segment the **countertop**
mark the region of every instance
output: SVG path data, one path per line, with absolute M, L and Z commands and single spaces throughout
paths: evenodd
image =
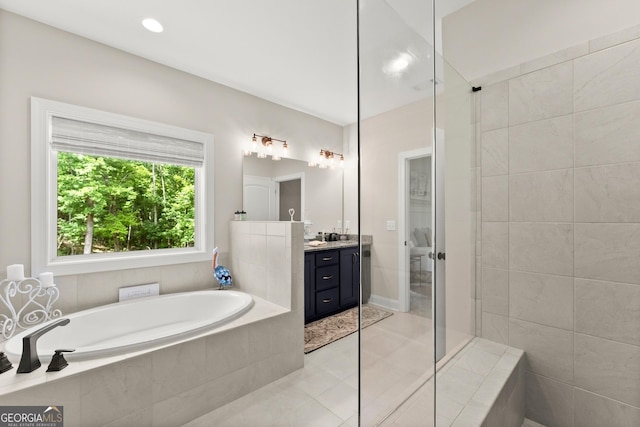
M 356 247 L 360 244 L 357 238 L 348 240 L 326 242 L 326 245 L 314 246 L 309 246 L 305 241 L 304 248 L 304 252 L 310 252 L 351 247 Z M 362 235 L 362 242 L 363 246 L 372 245 L 372 236 Z

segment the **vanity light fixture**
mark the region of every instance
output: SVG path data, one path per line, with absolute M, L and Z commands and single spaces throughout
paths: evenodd
M 163 27 L 160 23 L 160 22 L 153 18 L 146 18 L 142 20 L 142 25 L 148 30 L 155 33 L 159 33 L 163 31 Z
M 335 167 L 336 158 L 338 158 L 340 163 L 340 167 L 344 167 L 344 156 L 343 154 L 324 149 L 320 149 L 319 158 L 318 162 L 314 162 L 312 161 L 308 163 L 308 167 L 318 167 L 323 169 L 328 167 L 333 168 Z
M 265 158 L 269 155 L 271 155 L 273 161 L 281 160 L 282 157 L 287 157 L 288 153 L 288 145 L 286 141 L 268 136 L 260 135 L 254 133 L 251 139 L 251 149 L 242 150 L 245 156 L 251 156 L 252 152 L 256 152 L 258 158 Z M 274 140 L 282 143 L 281 155 L 274 151 Z

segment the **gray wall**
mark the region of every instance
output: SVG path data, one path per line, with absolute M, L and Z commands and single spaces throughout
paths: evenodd
M 6 266 L 15 263 L 25 264 L 25 273 L 30 274 L 30 121 L 29 98 L 35 96 L 193 129 L 213 134 L 215 141 L 215 186 L 207 197 L 209 221 L 214 221 L 216 244 L 221 250 L 221 264 L 228 262 L 229 238 L 229 223 L 233 218 L 233 212 L 242 207 L 242 148 L 246 148 L 253 133 L 277 135 L 289 141 L 291 157 L 304 158 L 307 152 L 317 153 L 322 148 L 337 149 L 342 146 L 342 127 L 229 88 L 13 14 L 0 9 L 0 158 L 0 279 L 4 277 Z M 61 290 L 59 305 L 64 313 L 117 301 L 117 287 L 159 281 L 162 293 L 214 287 L 209 261 L 152 268 L 60 277 L 55 279 Z
M 640 56 L 639 27 L 624 32 L 583 43 L 553 55 L 534 60 L 481 79 L 477 133 L 481 166 L 479 175 L 481 223 L 477 305 L 480 315 L 479 331 L 483 337 L 523 349 L 527 357 L 527 417 L 548 426 L 640 426 L 640 184 Z

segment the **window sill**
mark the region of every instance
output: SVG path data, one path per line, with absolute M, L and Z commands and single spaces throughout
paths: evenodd
M 108 254 L 98 254 L 71 256 L 54 259 L 45 266 L 43 270 L 49 271 L 58 276 L 81 274 L 109 271 L 151 267 L 206 261 L 212 260 L 210 252 L 193 249 L 162 249 L 160 250 L 153 250 L 151 254 L 146 251 L 134 252 L 123 252 Z

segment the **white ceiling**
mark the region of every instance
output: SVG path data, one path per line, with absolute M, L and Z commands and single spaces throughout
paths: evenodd
M 0 0 L 1 8 L 131 53 L 342 125 L 356 122 L 356 4 L 355 0 L 160 0 Z M 369 89 L 363 90 L 363 116 L 373 115 L 425 96 L 424 86 L 432 72 L 428 56 L 432 35 L 430 1 L 402 0 L 361 0 L 361 83 Z M 400 76 L 384 76 L 382 65 L 396 54 L 408 49 L 415 58 L 412 71 Z M 437 17 L 443 16 L 474 0 L 449 0 L 438 3 Z M 165 31 L 159 34 L 150 33 L 139 24 L 143 17 L 155 17 L 164 25 Z

